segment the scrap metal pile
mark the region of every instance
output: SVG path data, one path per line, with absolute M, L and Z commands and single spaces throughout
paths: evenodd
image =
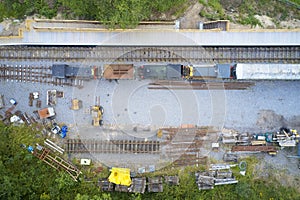
M 299 143 L 300 139 L 300 135 L 298 134 L 297 130 L 283 127 L 276 132 L 272 132 L 260 133 L 251 135 L 247 133 L 237 134 L 223 134 L 222 139 L 223 144 L 234 144 L 237 146 L 233 146 L 231 150 L 233 152 L 266 152 L 272 155 L 276 155 L 278 148 L 291 147 L 296 147 L 297 143 Z
M 211 167 L 209 171 L 200 172 L 196 172 L 195 174 L 196 178 L 196 183 L 198 186 L 199 190 L 205 190 L 212 189 L 217 185 L 234 184 L 239 182 L 237 181 L 233 175 L 232 171 L 230 169 L 231 166 L 226 164 L 214 164 L 216 165 L 211 165 Z
M 163 192 L 164 183 L 168 184 L 169 185 L 179 185 L 179 180 L 178 176 L 169 176 L 161 177 L 161 176 L 148 178 L 144 177 L 133 177 L 133 174 L 130 173 L 130 169 L 126 168 L 112 168 L 111 170 L 111 174 L 108 179 L 101 179 L 98 181 L 98 185 L 102 191 L 114 191 L 123 192 L 138 193 L 142 193 L 142 194 L 146 191 L 146 187 L 148 192 Z

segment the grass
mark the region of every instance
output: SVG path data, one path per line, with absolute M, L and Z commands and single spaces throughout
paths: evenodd
M 240 16 L 239 20 L 237 21 L 241 24 L 246 25 L 251 25 L 251 27 L 256 27 L 254 26 L 258 25 L 262 27 L 262 25 L 258 19 L 253 16 L 255 15 L 250 15 L 246 16 Z
M 199 0 L 199 3 L 205 6 L 205 7 L 209 7 L 212 11 L 213 12 L 209 12 L 203 9 L 199 12 L 200 16 L 204 17 L 210 20 L 216 20 L 223 19 L 227 19 L 226 15 L 222 6 L 219 0 L 210 0 L 206 2 L 205 0 Z

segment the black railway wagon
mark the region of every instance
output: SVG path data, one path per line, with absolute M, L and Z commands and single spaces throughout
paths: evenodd
M 215 66 L 205 65 L 194 65 L 193 68 L 193 77 L 194 79 L 199 78 L 203 79 L 204 78 L 215 78 L 217 77 L 217 73 L 214 67 Z
M 98 67 L 91 67 L 93 66 L 86 67 L 70 66 L 66 64 L 53 64 L 52 67 L 52 77 L 63 79 L 66 78 L 71 78 L 88 79 L 99 78 L 101 75 L 101 69 Z
M 138 68 L 138 74 L 140 79 L 147 79 L 166 80 L 177 80 L 182 79 L 181 71 L 182 67 L 182 65 L 178 64 L 168 64 L 166 65 L 143 65 Z

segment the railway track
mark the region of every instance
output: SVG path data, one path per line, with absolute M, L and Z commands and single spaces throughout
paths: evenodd
M 255 82 L 220 82 L 214 81 L 216 82 L 208 81 L 196 81 L 192 82 L 174 81 L 155 81 L 157 82 L 149 83 L 148 89 L 157 90 L 244 90 L 249 88 L 254 85 L 255 85 Z
M 160 152 L 160 142 L 158 141 L 149 141 L 127 140 L 103 140 L 83 139 L 85 140 L 77 139 L 69 139 L 65 142 L 65 146 L 66 152 L 71 153 L 114 153 L 118 154 L 127 153 L 133 154 L 137 153 L 142 154 L 156 154 Z
M 52 67 L 44 65 L 45 66 L 21 65 L 12 65 L 0 64 L 0 80 L 20 82 L 24 82 L 39 83 L 48 84 L 58 86 L 73 86 L 77 87 L 82 88 L 84 81 L 78 78 L 74 77 L 75 78 L 61 79 L 52 77 Z M 212 90 L 216 89 L 237 90 L 241 90 L 246 89 L 250 87 L 255 84 L 252 82 L 222 82 L 212 81 L 208 82 L 200 81 L 189 82 L 177 81 L 172 81 L 160 80 L 149 84 L 148 89 L 164 90 L 168 89 L 177 90 Z
M 5 61 L 35 61 L 40 62 L 40 60 L 54 62 L 83 62 L 83 61 L 92 63 L 96 62 L 113 63 L 111 62 L 122 63 L 145 62 L 149 63 L 158 62 L 181 63 L 212 63 L 210 62 L 226 63 L 234 61 L 238 61 L 240 63 L 258 63 L 267 62 L 300 63 L 300 46 L 286 46 L 282 47 L 278 46 L 262 47 L 207 47 L 209 46 L 202 47 L 198 46 L 192 47 L 142 47 L 134 46 L 117 47 L 113 46 L 99 47 L 53 46 L 0 46 L 0 60 Z
M 82 80 L 74 79 L 61 79 L 53 78 L 52 75 L 52 67 L 50 66 L 43 66 L 21 65 L 10 65 L 0 64 L 0 80 L 12 81 L 19 82 L 23 82 L 40 83 L 49 84 L 57 86 L 70 86 L 83 87 L 83 82 Z
M 166 139 L 167 140 L 161 143 L 162 152 L 162 159 L 172 160 L 172 165 L 177 166 L 186 166 L 191 165 L 189 166 L 200 165 L 205 165 L 208 159 L 207 155 L 204 153 L 203 149 L 207 148 L 207 145 L 213 140 L 216 131 L 206 127 L 202 128 L 165 128 L 159 129 L 164 132 Z M 208 147 L 211 148 L 211 146 Z
M 144 154 L 142 155 L 151 154 L 159 154 L 160 158 L 171 162 L 175 166 L 190 166 L 207 164 L 207 155 L 200 150 L 207 147 L 207 145 L 211 148 L 209 141 L 213 139 L 216 131 L 205 126 L 204 128 L 165 128 L 159 129 L 164 132 L 160 141 L 125 140 L 108 140 L 86 139 L 69 139 L 65 141 L 64 148 L 67 153 L 90 153 L 113 154 Z

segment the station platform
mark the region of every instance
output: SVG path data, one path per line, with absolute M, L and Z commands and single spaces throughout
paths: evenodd
M 177 29 L 175 26 L 158 24 L 156 28 L 146 28 L 142 26 L 135 29 L 121 29 L 109 30 L 99 26 L 79 26 L 76 22 L 83 24 L 96 23 L 85 21 L 55 21 L 55 22 L 39 20 L 27 20 L 25 29 L 20 29 L 18 36 L 0 37 L 0 45 L 72 45 L 101 46 L 300 46 L 300 29 L 281 29 L 259 30 L 254 29 L 248 30 L 233 30 L 223 31 L 219 29 L 206 30 L 192 29 Z

